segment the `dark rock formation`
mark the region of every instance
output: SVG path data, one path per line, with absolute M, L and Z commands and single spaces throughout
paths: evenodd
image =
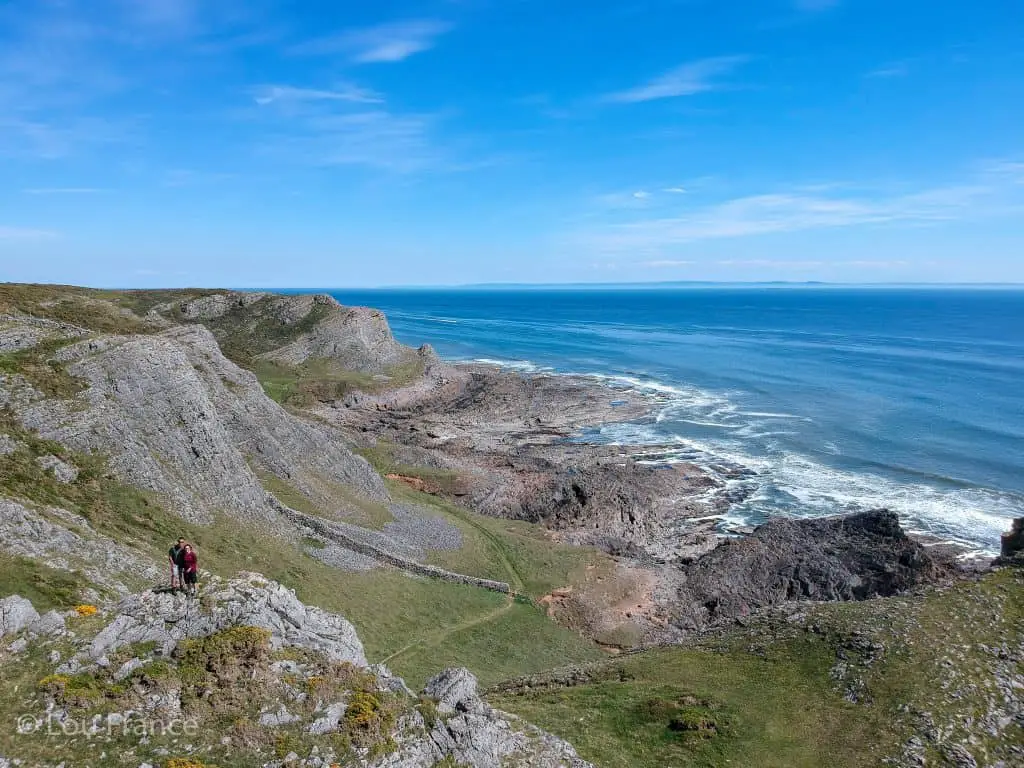
M 1024 518 L 1016 518 L 1012 524 L 1011 530 L 1003 534 L 1001 538 L 1001 551 L 999 559 L 1000 563 L 1006 563 L 1015 562 L 1024 563 Z
M 759 608 L 793 600 L 860 600 L 881 596 L 889 596 L 935 581 L 949 572 L 950 564 L 936 561 L 924 548 L 905 534 L 894 511 L 877 510 L 845 516 L 815 519 L 775 519 L 761 526 L 749 537 L 724 541 L 720 546 L 684 569 L 685 580 L 679 589 L 675 623 L 683 629 L 693 629 L 722 620 L 746 615 Z

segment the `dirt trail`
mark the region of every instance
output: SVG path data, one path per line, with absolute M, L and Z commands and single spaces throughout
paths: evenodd
M 386 664 L 399 657 L 419 647 L 428 648 L 437 646 L 452 635 L 496 619 L 510 610 L 515 602 L 510 596 L 501 607 L 495 610 L 417 639 L 384 658 L 380 662 Z

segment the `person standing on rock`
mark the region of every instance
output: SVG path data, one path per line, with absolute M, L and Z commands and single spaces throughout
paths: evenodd
M 196 594 L 198 575 L 197 555 L 190 544 L 185 544 L 183 554 L 183 577 L 184 587 L 187 593 L 194 596 Z
M 168 556 L 171 570 L 171 590 L 185 586 L 182 577 L 184 564 L 183 559 L 186 543 L 184 538 L 179 538 L 176 543 L 172 545 L 168 552 Z

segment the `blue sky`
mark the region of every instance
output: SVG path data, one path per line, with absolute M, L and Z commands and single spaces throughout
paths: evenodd
M 0 279 L 104 285 L 355 286 L 413 284 L 699 280 L 1024 282 L 1024 5 L 1008 0 L 438 0 L 434 2 L 233 0 L 12 0 L 0 5 Z

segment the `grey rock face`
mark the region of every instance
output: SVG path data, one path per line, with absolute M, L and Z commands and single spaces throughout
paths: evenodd
M 306 731 L 311 734 L 316 735 L 321 735 L 332 732 L 337 729 L 346 708 L 344 702 L 337 702 L 328 706 L 320 717 L 307 727 Z
M 17 595 L 13 595 L 0 600 L 0 637 L 16 634 L 29 626 L 40 618 L 38 613 L 30 601 Z
M 383 373 L 391 366 L 413 361 L 417 355 L 412 349 L 400 344 L 394 339 L 385 316 L 378 310 L 360 307 L 343 307 L 330 296 L 319 295 L 303 298 L 312 300 L 312 304 L 327 308 L 326 316 L 309 331 L 293 342 L 264 355 L 264 359 L 288 365 L 298 365 L 310 359 L 329 359 L 337 361 L 346 369 L 370 373 Z
M 280 727 L 298 721 L 301 717 L 291 714 L 282 703 L 275 712 L 262 712 L 259 718 L 259 725 L 266 727 Z
M 508 765 L 526 765 L 544 768 L 594 768 L 580 758 L 570 744 L 512 716 L 491 708 L 477 696 L 477 679 L 466 669 L 449 669 L 432 679 L 425 688 L 424 694 L 438 699 L 438 710 L 443 713 L 455 713 L 448 717 L 439 719 L 430 733 L 430 738 L 443 754 L 452 756 L 456 763 L 482 768 L 501 768 Z M 424 765 L 416 762 L 395 762 L 387 765 L 401 766 Z
M 685 580 L 678 592 L 677 620 L 682 628 L 697 628 L 714 621 L 742 616 L 757 608 L 794 600 L 858 600 L 878 596 L 891 596 L 919 585 L 934 582 L 948 571 L 945 565 L 933 559 L 922 546 L 905 535 L 896 514 L 885 509 L 846 516 L 805 520 L 775 519 L 759 527 L 751 537 L 727 541 L 684 569 Z
M 19 446 L 19 442 L 3 434 L 0 434 L 0 456 L 8 455 L 16 450 Z
M 194 320 L 214 319 L 221 317 L 233 308 L 240 307 L 246 307 L 264 298 L 268 294 L 255 292 L 229 292 L 200 297 L 192 300 L 181 302 L 176 305 L 182 318 Z
M 453 668 L 444 671 L 430 680 L 424 688 L 424 693 L 437 701 L 439 711 L 446 713 L 461 711 L 479 710 L 482 703 L 477 694 L 477 680 L 473 674 L 464 668 Z
M 43 469 L 51 472 L 59 482 L 67 484 L 74 482 L 78 476 L 78 471 L 75 467 L 52 455 L 37 457 L 37 462 Z
M 12 315 L 4 314 L 0 316 L 0 353 L 16 352 L 32 348 L 47 339 L 68 339 L 75 338 L 88 334 L 85 329 L 69 324 L 21 314 Z
M 30 634 L 38 636 L 50 636 L 62 634 L 66 628 L 65 618 L 59 611 L 51 610 L 41 616 L 29 625 L 28 630 Z
M 74 401 L 36 401 L 19 410 L 23 421 L 45 436 L 86 452 L 100 451 L 110 455 L 113 468 L 123 481 L 171 498 L 174 511 L 191 520 L 209 521 L 211 510 L 218 509 L 244 518 L 271 519 L 264 490 L 249 463 L 291 480 L 299 489 L 314 488 L 318 480 L 346 484 L 372 499 L 388 498 L 381 480 L 364 461 L 347 450 L 337 433 L 325 426 L 297 419 L 267 397 L 254 376 L 224 358 L 212 334 L 202 326 L 185 326 L 150 336 L 100 338 L 74 344 L 62 351 L 71 373 L 89 382 L 89 388 Z
M 159 655 L 169 656 L 180 640 L 207 636 L 232 626 L 254 626 L 269 629 L 273 647 L 294 646 L 367 669 L 362 647 L 351 625 L 342 617 L 302 604 L 291 591 L 256 574 L 244 574 L 230 581 L 214 581 L 203 591 L 202 602 L 176 595 L 146 592 L 128 597 L 110 611 L 111 621 L 91 640 L 79 641 L 82 651 L 58 667 L 59 672 L 71 674 L 108 663 L 107 655 L 131 643 L 157 641 Z M 381 665 L 367 670 L 376 677 L 377 690 L 390 691 L 404 701 L 404 711 L 390 736 L 397 748 L 360 764 L 375 768 L 431 768 L 446 759 L 459 765 L 499 768 L 516 765 L 544 768 L 591 768 L 569 744 L 509 714 L 490 708 L 478 695 L 475 677 L 465 669 L 450 669 L 435 677 L 427 686 L 424 694 L 438 698 L 438 707 L 445 715 L 427 727 L 407 686 Z M 293 765 L 323 768 L 335 761 L 329 734 L 337 730 L 347 708 L 347 695 L 342 692 L 340 700 L 324 701 L 313 714 L 303 714 L 279 700 L 265 703 L 257 721 L 264 728 L 290 726 L 327 739 L 302 756 L 294 753 L 269 766 Z M 140 711 L 176 717 L 182 710 L 181 691 L 172 686 L 148 692 Z M 301 662 L 277 661 L 270 665 L 271 682 L 282 685 L 289 677 L 306 675 Z M 134 657 L 114 672 L 115 679 L 124 679 L 145 662 Z M 12 621 L 12 626 L 25 626 L 32 611 L 18 599 L 2 601 L 25 613 L 25 618 Z M 96 714 L 99 723 L 126 716 L 122 712 Z M 50 663 L 60 662 L 59 654 Z
M 154 580 L 162 578 L 164 572 L 151 559 L 127 546 L 95 532 L 84 518 L 66 511 L 52 508 L 36 511 L 10 500 L 0 499 L 0 537 L 8 551 L 43 561 L 56 568 L 83 571 L 90 581 L 121 594 L 129 592 L 123 581 L 129 575 Z
M 341 617 L 301 603 L 292 591 L 257 574 L 244 574 L 228 582 L 216 582 L 203 593 L 208 604 L 202 609 L 197 601 L 179 594 L 146 592 L 129 596 L 116 606 L 116 619 L 95 637 L 84 656 L 94 661 L 124 646 L 140 642 L 156 641 L 165 655 L 171 653 L 179 641 L 189 638 L 204 637 L 232 626 L 243 625 L 267 629 L 271 634 L 271 643 L 275 648 L 293 646 L 321 652 L 332 660 L 349 662 L 363 667 L 367 666 L 362 646 L 351 624 Z

